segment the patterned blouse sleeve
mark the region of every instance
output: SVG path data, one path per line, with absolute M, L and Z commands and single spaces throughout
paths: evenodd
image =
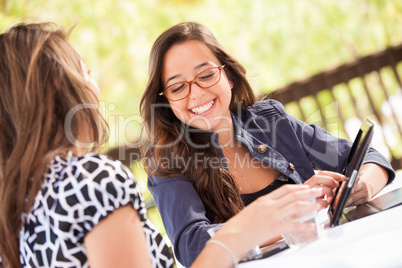
M 68 229 L 72 239 L 79 239 L 75 242 L 82 242 L 85 235 L 93 229 L 100 221 L 104 219 L 115 210 L 121 207 L 129 205 L 138 211 L 141 221 L 144 222 L 146 218 L 146 210 L 136 182 L 130 171 L 119 161 L 113 160 L 103 155 L 97 155 L 91 154 L 72 162 L 70 167 L 64 172 L 64 176 L 74 176 L 76 180 L 71 180 L 71 186 L 74 190 L 72 195 L 67 194 L 64 201 L 67 203 L 73 216 L 70 215 L 72 222 L 66 224 L 70 225 Z

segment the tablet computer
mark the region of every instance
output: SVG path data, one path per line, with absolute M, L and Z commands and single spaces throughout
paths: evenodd
M 342 173 L 348 178 L 345 181 L 341 183 L 337 190 L 328 210 L 329 215 L 330 219 L 330 227 L 338 225 L 342 215 L 344 209 L 352 191 L 354 185 L 357 179 L 362 165 L 365 157 L 368 151 L 369 147 L 373 134 L 374 128 L 374 124 L 370 121 L 367 118 L 362 124 L 358 133 L 355 139 L 350 152 L 345 166 Z

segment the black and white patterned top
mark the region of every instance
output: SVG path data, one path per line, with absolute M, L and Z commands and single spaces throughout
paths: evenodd
M 89 267 L 86 255 L 86 249 L 84 245 L 84 237 L 89 232 L 102 220 L 115 210 L 123 206 L 130 205 L 138 211 L 146 238 L 149 255 L 152 261 L 153 267 L 173 267 L 173 260 L 165 241 L 146 217 L 146 210 L 137 185 L 131 172 L 118 161 L 112 160 L 105 155 L 87 154 L 80 158 L 74 157 L 70 153 L 68 157 L 64 158 L 57 156 L 51 162 L 48 171 L 44 176 L 44 183 L 35 200 L 33 207 L 27 215 L 23 215 L 26 219 L 26 223 L 21 230 L 19 238 L 20 246 L 20 258 L 23 267 Z

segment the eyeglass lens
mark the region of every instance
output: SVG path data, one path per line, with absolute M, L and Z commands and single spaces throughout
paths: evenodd
M 187 97 L 190 92 L 190 88 L 191 84 L 195 83 L 202 88 L 207 88 L 212 86 L 218 82 L 220 78 L 220 74 L 221 70 L 220 67 L 213 67 L 215 68 L 210 68 L 198 74 L 193 81 L 187 81 L 189 82 L 184 81 L 173 84 L 166 88 L 165 91 L 166 97 L 171 100 L 178 100 Z

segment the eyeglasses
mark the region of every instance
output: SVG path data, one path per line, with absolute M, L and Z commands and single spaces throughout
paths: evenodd
M 221 69 L 225 68 L 225 64 L 221 66 L 209 68 L 205 70 L 200 73 L 191 81 L 183 81 L 175 83 L 165 88 L 164 91 L 159 94 L 160 96 L 163 95 L 168 99 L 172 101 L 176 101 L 181 100 L 185 98 L 190 94 L 191 90 L 191 86 L 193 83 L 197 84 L 201 88 L 208 88 L 213 86 L 219 82 L 221 77 Z

